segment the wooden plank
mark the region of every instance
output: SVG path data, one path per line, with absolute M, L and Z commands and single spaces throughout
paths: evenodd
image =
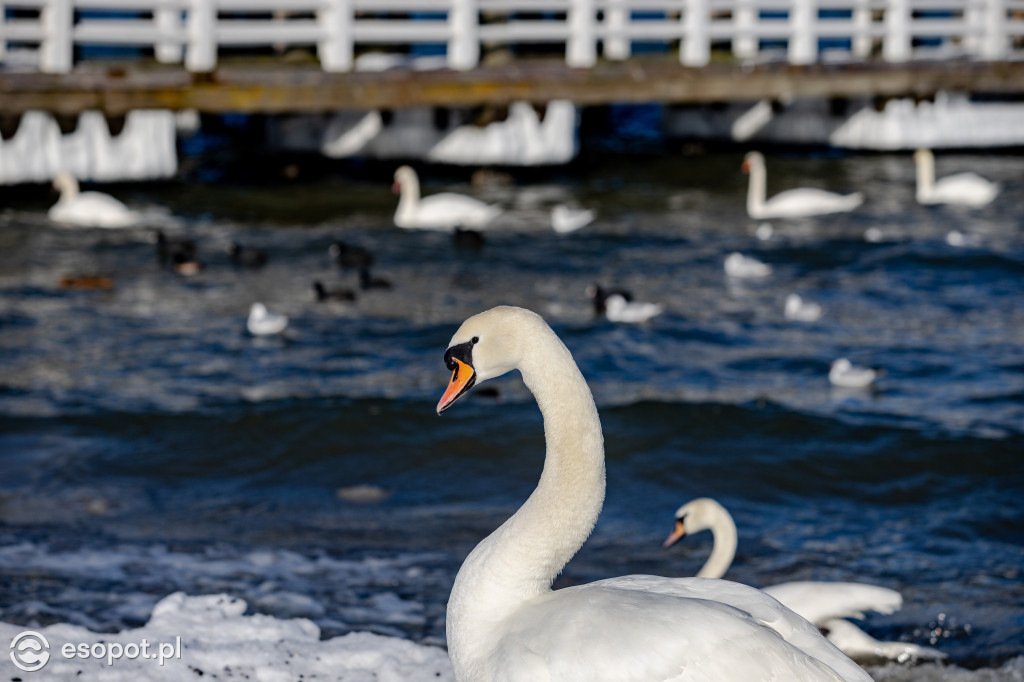
M 352 109 L 503 104 L 518 100 L 542 103 L 557 99 L 570 99 L 583 106 L 616 103 L 700 103 L 768 98 L 824 98 L 849 96 L 928 97 L 942 90 L 1005 95 L 1024 95 L 1024 62 L 982 62 L 793 66 L 780 64 L 741 68 L 723 65 L 689 69 L 669 62 L 632 60 L 628 63 L 601 63 L 593 69 L 570 69 L 560 62 L 533 62 L 463 71 L 417 71 L 399 70 L 338 74 L 324 73 L 315 66 L 224 66 L 204 77 L 173 68 L 122 67 L 58 75 L 0 72 L 0 114 L 18 114 L 34 108 L 72 115 L 86 109 L 97 109 L 114 116 L 138 108 L 193 108 L 212 113 L 261 113 L 316 112 Z

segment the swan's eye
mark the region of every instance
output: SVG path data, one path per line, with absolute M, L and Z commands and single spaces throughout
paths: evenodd
M 474 345 L 478 343 L 479 341 L 479 337 L 475 336 L 474 336 L 471 341 Z

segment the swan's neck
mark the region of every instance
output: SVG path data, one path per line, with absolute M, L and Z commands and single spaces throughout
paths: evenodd
M 79 186 L 77 181 L 75 178 L 68 176 L 58 178 L 57 186 L 60 196 L 60 200 L 65 201 L 70 201 L 75 199 L 79 194 Z
M 766 199 L 766 173 L 764 164 L 759 160 L 752 160 L 749 164 L 749 180 L 747 200 L 747 210 L 749 215 L 756 218 L 763 211 Z
M 715 518 L 711 528 L 713 539 L 713 549 L 708 559 L 698 573 L 696 577 L 707 578 L 721 578 L 728 570 L 735 556 L 737 545 L 737 530 L 731 515 L 723 509 Z
M 564 345 L 548 329 L 549 336 L 531 340 L 531 352 L 520 368 L 525 383 L 537 399 L 543 418 L 547 450 L 543 471 L 535 491 L 516 513 L 474 549 L 458 573 L 448 606 L 447 635 L 449 650 L 458 679 L 474 679 L 476 666 L 486 657 L 506 620 L 528 601 L 549 592 L 553 580 L 591 533 L 603 503 L 605 488 L 603 439 L 598 414 L 589 388 Z
M 925 155 L 920 155 L 916 157 L 916 197 L 919 202 L 925 201 L 931 196 L 934 185 L 934 163 L 932 158 Z
M 411 218 L 415 213 L 420 197 L 420 190 L 418 179 L 415 175 L 411 174 L 402 180 L 400 186 L 400 194 L 399 203 L 396 210 L 397 215 Z

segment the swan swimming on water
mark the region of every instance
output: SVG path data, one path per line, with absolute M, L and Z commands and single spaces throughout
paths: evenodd
M 471 552 L 456 577 L 447 609 L 447 642 L 456 678 L 461 682 L 534 682 L 541 679 L 565 682 L 679 682 L 778 680 L 870 682 L 871 678 L 823 637 L 813 625 L 754 588 L 727 581 L 633 575 L 551 591 L 552 581 L 590 535 L 604 502 L 605 484 L 603 434 L 592 394 L 569 351 L 539 315 L 520 308 L 501 306 L 468 318 L 454 335 L 443 357 L 452 377 L 436 408 L 440 415 L 476 384 L 517 369 L 537 401 L 543 417 L 547 453 L 538 486 L 518 511 Z
M 766 200 L 766 169 L 763 155 L 753 150 L 746 154 L 742 167 L 743 172 L 750 175 L 747 199 L 747 212 L 752 219 L 795 218 L 851 211 L 863 202 L 863 193 L 857 192 L 847 195 L 842 195 L 815 188 L 798 188 L 784 191 Z
M 441 193 L 421 198 L 418 177 L 414 169 L 409 166 L 401 166 L 395 171 L 393 189 L 401 194 L 394 218 L 395 226 L 410 229 L 428 229 L 452 231 L 457 227 L 478 229 L 484 227 L 502 212 L 499 207 L 487 204 L 475 198 L 455 193 Z
M 81 192 L 76 178 L 68 173 L 62 172 L 57 174 L 53 181 L 53 186 L 60 191 L 60 198 L 48 211 L 48 218 L 55 222 L 81 227 L 121 228 L 136 225 L 139 221 L 139 215 L 120 201 L 108 194 L 94 191 Z
M 1000 186 L 972 172 L 964 172 L 944 177 L 936 181 L 934 167 L 934 155 L 929 149 L 918 149 L 914 155 L 916 171 L 916 200 L 922 204 L 955 204 L 978 208 L 990 203 L 999 192 Z
M 763 588 L 764 592 L 774 597 L 786 606 L 827 631 L 829 639 L 848 655 L 863 658 L 878 656 L 899 660 L 910 658 L 927 659 L 945 659 L 945 654 L 935 649 L 905 642 L 882 642 L 874 639 L 844 618 L 863 618 L 865 612 L 872 611 L 885 614 L 893 613 L 902 606 L 902 596 L 894 590 L 863 583 L 801 581 L 784 583 Z M 713 548 L 711 554 L 696 576 L 704 578 L 721 578 L 728 570 L 735 556 L 737 541 L 737 529 L 731 514 L 713 498 L 697 498 L 679 507 L 675 514 L 675 528 L 663 544 L 667 548 L 684 536 L 710 530 L 713 537 Z

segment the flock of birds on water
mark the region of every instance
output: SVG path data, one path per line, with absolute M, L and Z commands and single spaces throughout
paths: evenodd
M 539 315 L 505 305 L 468 318 L 453 337 L 444 356 L 452 378 L 437 407 L 439 415 L 478 384 L 517 368 L 542 407 L 547 445 L 544 473 L 532 497 L 504 524 L 481 542 L 463 563 L 453 587 L 447 613 L 447 643 L 457 680 L 774 679 L 870 681 L 870 677 L 848 657 L 905 660 L 942 660 L 943 652 L 908 642 L 879 642 L 849 621 L 870 612 L 891 613 L 902 606 L 902 596 L 894 590 L 862 583 L 792 582 L 757 589 L 721 580 L 735 557 L 738 530 L 727 510 L 714 500 L 700 497 L 678 508 L 666 548 L 685 536 L 709 529 L 715 538 L 711 555 L 695 578 L 622 577 L 551 591 L 552 581 L 589 536 L 603 504 L 605 480 L 601 427 L 590 390 L 564 345 Z M 444 193 L 421 198 L 416 171 L 404 165 L 393 175 L 400 198 L 393 222 L 400 228 L 450 231 L 461 239 L 479 239 L 479 231 L 501 213 L 500 208 L 460 194 Z M 750 151 L 742 166 L 751 177 L 746 210 L 755 219 L 803 217 L 855 210 L 865 199 L 860 193 L 841 195 L 810 188 L 792 189 L 766 200 L 764 158 Z M 55 180 L 62 197 L 49 213 L 56 223 L 124 228 L 137 222 L 129 209 L 108 194 L 78 191 L 74 178 L 62 176 Z M 931 152 L 915 153 L 918 173 L 917 200 L 923 203 L 955 203 L 977 207 L 992 201 L 999 186 L 969 172 L 935 181 Z M 588 290 L 595 312 L 617 322 L 643 322 L 663 312 L 659 304 L 634 301 L 629 291 L 595 285 Z M 184 275 L 202 268 L 193 241 L 155 234 L 158 261 Z M 328 252 L 339 266 L 359 270 L 362 289 L 389 288 L 391 283 L 372 275 L 373 255 L 365 249 L 335 241 Z M 866 387 L 879 376 L 879 370 L 855 367 L 843 357 L 833 363 L 828 377 L 836 386 Z M 279 334 L 287 328 L 288 318 L 253 302 L 247 327 L 253 335 Z M 734 252 L 723 263 L 730 277 L 761 278 L 771 275 L 770 265 Z M 552 211 L 552 228 L 562 233 L 578 230 L 594 219 L 594 212 L 559 206 Z M 822 316 L 821 306 L 792 293 L 785 301 L 785 318 L 811 323 Z M 263 250 L 232 243 L 227 253 L 238 266 L 262 267 L 269 259 Z M 317 300 L 354 301 L 355 292 L 312 283 Z
M 393 190 L 400 196 L 393 223 L 402 229 L 451 231 L 456 246 L 477 249 L 484 244 L 483 230 L 503 212 L 503 208 L 460 193 L 445 192 L 422 197 L 418 176 L 411 166 L 402 166 L 394 172 Z M 794 188 L 766 198 L 766 167 L 763 155 L 753 150 L 745 155 L 741 168 L 750 177 L 746 205 L 748 215 L 755 220 L 792 219 L 854 211 L 865 199 L 861 192 L 843 195 L 816 188 Z M 143 217 L 109 194 L 93 191 L 81 192 L 73 176 L 62 172 L 53 181 L 61 196 L 47 214 L 56 223 L 86 227 L 120 228 L 138 225 Z M 950 204 L 976 208 L 989 204 L 1000 191 L 999 185 L 969 171 L 935 179 L 933 152 L 921 148 L 913 154 L 916 167 L 916 200 L 923 205 Z M 620 323 L 643 323 L 665 311 L 662 304 L 637 301 L 627 289 L 594 286 L 587 291 L 593 302 L 595 314 Z M 358 271 L 360 290 L 391 289 L 389 280 L 372 275 L 373 254 L 366 249 L 336 241 L 330 246 L 329 255 L 340 266 Z M 182 238 L 170 240 L 161 231 L 155 235 L 159 262 L 183 275 L 197 274 L 202 268 L 194 241 Z M 830 365 L 829 381 L 838 388 L 867 389 L 884 373 L 881 369 L 854 366 L 847 358 L 839 358 Z M 247 331 L 256 336 L 277 335 L 288 327 L 288 318 L 256 301 L 251 307 L 247 321 Z M 558 205 L 551 209 L 550 218 L 553 231 L 564 235 L 581 229 L 597 218 L 594 210 Z M 737 279 L 761 279 L 771 276 L 772 266 L 735 251 L 724 258 L 725 275 Z M 823 308 L 793 292 L 785 300 L 783 314 L 787 320 L 810 324 L 822 318 Z M 262 267 L 269 258 L 264 250 L 232 243 L 227 252 L 235 266 Z M 355 301 L 357 292 L 347 288 L 330 288 L 316 280 L 311 285 L 317 301 Z M 108 278 L 82 277 L 62 280 L 61 285 L 109 289 Z M 769 239 L 774 231 L 770 223 L 760 224 L 755 233 L 761 239 Z M 946 238 L 951 245 L 964 245 L 966 236 L 953 230 Z M 878 228 L 869 228 L 864 235 L 868 241 L 879 241 Z

